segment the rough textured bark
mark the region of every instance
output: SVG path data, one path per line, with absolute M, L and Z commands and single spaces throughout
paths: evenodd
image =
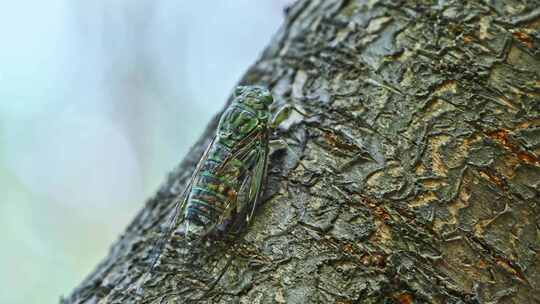
M 296 117 L 280 132 L 292 149 L 272 155 L 265 197 L 252 223 L 240 235 L 218 241 L 207 247 L 188 247 L 178 235 L 170 241 L 155 271 L 145 276 L 151 257 L 151 248 L 157 237 L 163 234 L 174 201 L 180 193 L 217 124 L 215 119 L 191 152 L 139 214 L 99 266 L 64 303 L 182 303 L 196 300 L 208 303 L 540 303 L 540 157 L 540 4 L 535 1 L 368 1 L 314 0 L 300 1 L 287 10 L 286 23 L 260 58 L 240 82 L 268 85 L 279 103 L 295 103 L 314 116 L 308 119 Z

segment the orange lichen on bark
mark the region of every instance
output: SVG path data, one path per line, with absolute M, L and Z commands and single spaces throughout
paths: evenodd
M 344 252 L 350 254 L 355 254 L 354 247 L 350 244 L 345 244 L 342 249 L 343 249 Z
M 532 154 L 527 152 L 522 151 L 517 153 L 518 158 L 524 162 L 530 164 L 540 165 L 540 159 Z
M 498 188 L 503 189 L 505 186 L 504 182 L 501 178 L 486 170 L 479 170 L 479 174 L 484 178 L 497 186 Z
M 389 220 L 390 216 L 383 208 L 372 203 L 369 203 L 368 206 L 374 211 L 374 215 L 381 220 L 385 222 L 388 220 Z
M 484 260 L 478 260 L 477 264 L 476 262 L 476 267 L 481 268 L 479 269 L 484 269 L 488 266 Z
M 540 159 L 536 156 L 528 152 L 523 150 L 511 141 L 509 137 L 509 131 L 504 129 L 500 129 L 486 134 L 491 138 L 498 142 L 504 146 L 506 150 L 510 151 L 514 155 L 521 161 L 528 164 L 536 165 L 540 165 Z
M 413 297 L 411 294 L 407 293 L 401 293 L 396 295 L 395 294 L 395 299 L 401 304 L 412 304 L 413 302 Z
M 472 36 L 468 35 L 464 35 L 463 38 L 464 43 L 469 43 L 473 41 L 475 39 Z
M 362 196 L 361 200 L 364 205 L 370 208 L 373 212 L 374 218 L 374 222 L 377 228 L 373 234 L 369 238 L 371 242 L 376 243 L 380 243 L 384 244 L 388 242 L 392 239 L 392 232 L 390 227 L 386 222 L 390 220 L 390 216 L 386 210 L 382 207 L 376 204 L 367 198 L 363 197 Z
M 534 47 L 533 42 L 530 36 L 527 34 L 523 32 L 519 31 L 516 31 L 512 32 L 513 37 L 520 41 L 529 48 L 531 49 Z
M 498 141 L 504 145 L 505 147 L 509 147 L 508 131 L 503 129 L 499 130 L 498 130 L 488 133 L 488 136 Z
M 354 145 L 356 144 L 346 142 L 345 139 L 341 138 L 336 134 L 333 132 L 328 131 L 324 130 L 323 136 L 325 139 L 331 146 L 342 150 L 355 151 L 359 150 L 358 146 Z
M 386 267 L 386 256 L 382 254 L 378 253 L 374 253 L 372 254 L 365 254 L 361 257 L 360 258 L 360 262 L 365 266 L 373 266 L 378 268 L 382 268 Z

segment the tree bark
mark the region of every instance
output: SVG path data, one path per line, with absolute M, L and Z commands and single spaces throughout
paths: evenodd
M 190 246 L 177 234 L 168 243 L 154 271 L 148 273 L 154 243 L 165 233 L 171 210 L 215 130 L 217 116 L 197 144 L 111 248 L 110 254 L 63 303 L 319 303 L 540 303 L 540 3 L 536 1 L 394 1 L 300 0 L 287 10 L 286 22 L 260 58 L 242 79 L 241 84 L 261 84 L 270 88 L 278 104 L 296 104 L 312 117 L 294 117 L 279 131 L 290 147 L 272 154 L 264 198 L 251 223 L 239 234 L 205 245 Z

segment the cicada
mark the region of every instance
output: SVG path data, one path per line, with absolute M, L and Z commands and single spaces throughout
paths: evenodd
M 290 113 L 290 108 L 284 107 L 273 116 L 271 109 L 273 98 L 269 90 L 260 86 L 240 86 L 235 89 L 234 99 L 221 116 L 215 135 L 200 160 L 187 186 L 177 202 L 172 222 L 173 226 L 180 226 L 186 238 L 191 239 L 200 239 L 225 233 L 240 223 L 249 223 L 258 204 L 262 194 L 268 163 L 270 138 L 274 130 Z
M 142 277 L 142 281 L 150 274 L 159 261 L 163 247 L 171 237 L 173 233 L 184 237 L 188 244 L 194 244 L 200 241 L 222 236 L 230 232 L 238 232 L 249 223 L 261 198 L 265 182 L 270 150 L 287 148 L 286 142 L 278 138 L 273 138 L 278 127 L 294 110 L 304 116 L 308 116 L 296 107 L 288 105 L 276 107 L 269 89 L 259 86 L 240 86 L 235 89 L 233 100 L 221 116 L 214 136 L 198 163 L 182 194 L 176 200 L 168 228 L 167 233 L 161 236 L 151 250 L 152 261 L 148 272 Z

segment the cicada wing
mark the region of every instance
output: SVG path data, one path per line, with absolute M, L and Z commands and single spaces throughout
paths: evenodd
M 248 203 L 247 207 L 250 207 L 251 210 L 247 213 L 246 218 L 246 222 L 249 223 L 254 214 L 255 210 L 259 203 L 263 193 L 266 180 L 268 161 L 268 145 L 267 143 L 259 148 L 259 156 L 255 165 L 253 177 L 251 181 L 249 190 Z
M 240 184 L 237 195 L 232 200 L 228 202 L 226 209 L 220 217 L 218 221 L 221 230 L 227 228 L 238 230 L 242 228 L 243 224 L 250 221 L 260 198 L 265 179 L 268 153 L 267 144 L 265 137 L 259 136 L 256 142 L 248 148 L 242 148 L 239 160 L 247 164 L 246 172 L 242 176 L 242 180 L 237 181 Z
M 216 138 L 214 137 L 210 143 L 205 150 L 200 159 L 185 188 L 181 194 L 178 198 L 174 206 L 172 215 L 167 228 L 166 234 L 158 239 L 152 248 L 151 253 L 153 257 L 150 268 L 150 272 L 154 269 L 168 240 L 171 238 L 173 231 L 178 224 L 180 216 L 183 212 L 182 211 L 185 207 L 190 193 L 195 180 L 199 174 L 205 161 L 207 160 L 209 152 Z

